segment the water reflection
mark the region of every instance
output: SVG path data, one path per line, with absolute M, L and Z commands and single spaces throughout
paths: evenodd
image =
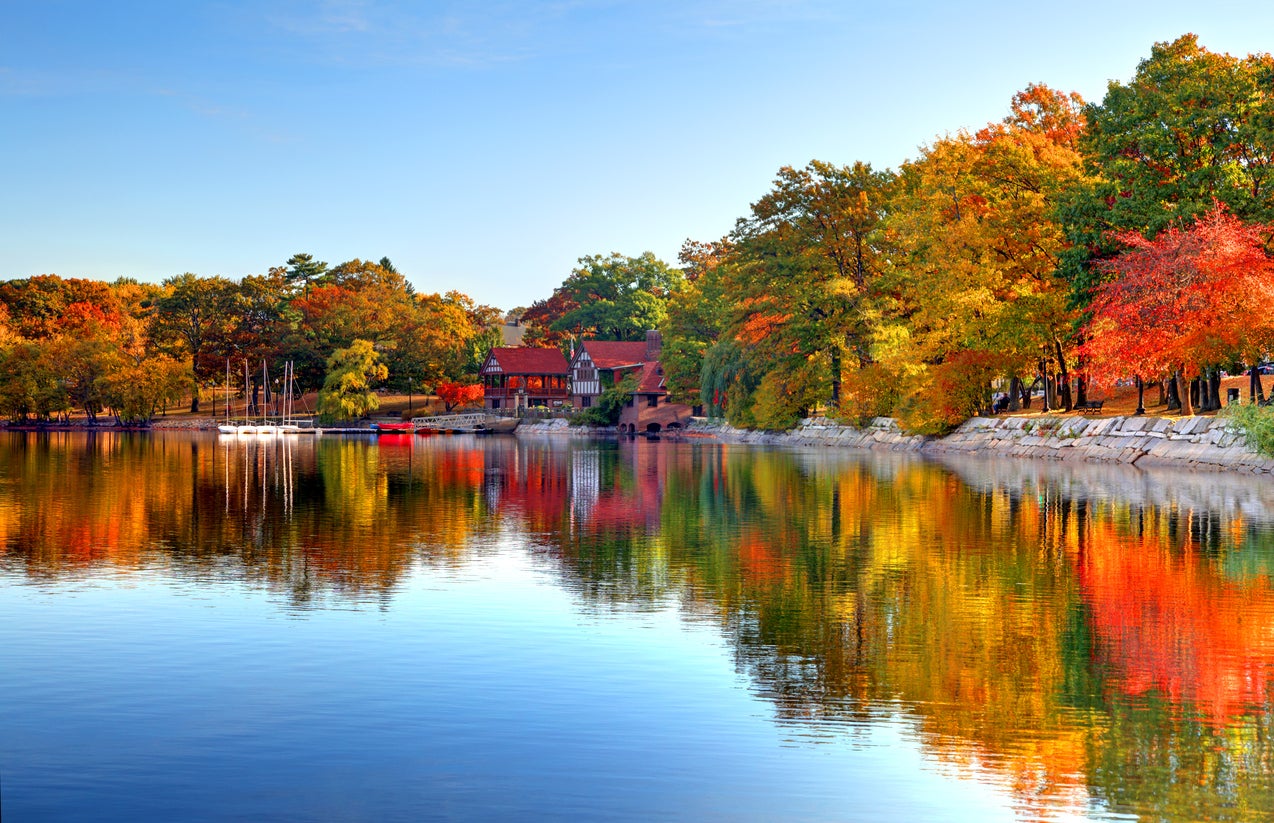
M 1166 819 L 1270 819 L 1274 767 L 1274 595 L 1270 583 L 1274 490 L 1249 478 L 1142 473 L 1126 467 L 1067 467 L 1021 461 L 945 461 L 667 444 L 569 443 L 520 439 L 422 438 L 250 440 L 173 436 L 6 435 L 0 443 L 0 543 L 5 573 L 34 581 L 152 568 L 188 580 L 248 582 L 278 591 L 298 610 L 334 603 L 387 603 L 416 564 L 462 567 L 512 544 L 592 609 L 644 610 L 676 605 L 685 619 L 717 625 L 754 690 L 806 741 L 856 734 L 887 719 L 902 720 L 938 768 L 1008 787 L 1024 817 L 1045 817 L 1060 810 Z

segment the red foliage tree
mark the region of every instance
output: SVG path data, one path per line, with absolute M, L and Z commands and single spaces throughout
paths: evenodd
M 480 402 L 483 397 L 483 387 L 479 384 L 463 384 L 451 382 L 446 382 L 436 385 L 435 392 L 444 403 L 447 412 L 458 406 L 462 406 Z
M 1170 228 L 1151 241 L 1132 231 L 1114 235 L 1128 249 L 1104 265 L 1110 278 L 1095 288 L 1085 353 L 1095 378 L 1107 382 L 1126 376 L 1197 375 L 1200 365 L 1222 363 L 1236 358 L 1254 360 L 1274 342 L 1274 319 L 1268 309 L 1274 296 L 1274 263 L 1264 250 L 1264 241 L 1274 230 L 1262 224 L 1245 225 L 1218 204 L 1186 229 Z M 1186 413 L 1192 412 L 1186 392 Z

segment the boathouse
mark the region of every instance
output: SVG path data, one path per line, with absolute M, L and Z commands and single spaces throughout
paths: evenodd
M 567 403 L 570 395 L 567 360 L 557 348 L 532 348 L 520 347 L 494 347 L 479 370 L 484 392 L 484 407 L 491 410 L 524 408 L 533 406 L 558 407 Z

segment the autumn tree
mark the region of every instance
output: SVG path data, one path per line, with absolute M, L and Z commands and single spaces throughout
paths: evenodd
M 471 342 L 476 334 L 470 318 L 462 304 L 449 295 L 428 294 L 416 296 L 409 311 L 404 312 L 391 344 L 384 349 L 385 362 L 389 369 L 391 384 L 400 390 L 428 385 L 447 379 L 457 379 L 469 369 Z
M 14 330 L 10 321 L 10 312 L 6 304 L 0 302 L 0 350 L 14 342 L 18 337 L 17 332 Z
M 163 353 L 148 351 L 130 351 L 121 348 L 113 351 L 106 362 L 104 372 L 97 382 L 102 402 L 113 411 L 120 423 L 148 424 L 157 412 L 195 388 L 190 365 Z
M 1274 230 L 1268 224 L 1244 224 L 1219 203 L 1185 228 L 1170 227 L 1150 241 L 1137 231 L 1121 232 L 1115 238 L 1126 250 L 1102 266 L 1107 276 L 1093 291 L 1089 342 L 1084 346 L 1095 373 L 1107 381 L 1131 375 L 1151 376 L 1174 375 L 1178 381 L 1199 374 L 1200 366 L 1242 359 L 1251 360 L 1274 345 L 1274 322 L 1268 309 L 1274 296 L 1274 263 L 1265 250 L 1265 240 Z M 1193 413 L 1189 390 L 1179 392 L 1186 414 Z
M 0 413 L 14 422 L 47 421 L 53 416 L 70 408 L 70 402 L 58 363 L 54 361 L 52 349 L 38 341 L 20 341 L 0 350 Z
M 578 308 L 578 303 L 559 289 L 555 289 L 553 293 L 547 298 L 533 302 L 531 306 L 522 311 L 519 316 L 525 330 L 522 342 L 525 346 L 546 348 L 550 347 L 565 348 L 572 332 L 558 330 L 558 322 L 569 313 Z
M 13 332 L 28 340 L 41 340 L 59 335 L 63 317 L 71 305 L 78 304 L 96 307 L 105 315 L 116 314 L 119 309 L 117 297 L 110 285 L 101 281 L 73 278 L 66 279 L 49 274 L 0 283 L 0 304 L 6 307 Z
M 920 158 L 905 164 L 887 222 L 891 256 L 880 303 L 883 318 L 875 338 L 875 352 L 889 374 L 872 376 L 877 380 L 906 380 L 913 407 L 945 402 L 933 394 L 933 377 L 949 385 L 956 372 L 981 375 L 992 365 L 991 374 L 1012 377 L 1057 369 L 1067 408 L 1073 331 L 1066 280 L 1059 273 L 1060 257 L 1067 244 L 1063 229 L 1054 214 L 1059 198 L 1082 179 L 1082 159 L 1076 144 L 1083 125 L 1079 97 L 1034 85 L 1014 97 L 1009 116 L 972 134 L 961 132 L 923 148 Z M 956 403 L 950 420 L 963 413 L 964 403 Z M 981 388 L 989 400 L 989 382 Z

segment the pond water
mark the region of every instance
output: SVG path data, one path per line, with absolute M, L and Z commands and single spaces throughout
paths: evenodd
M 1274 488 L 1259 479 L 1005 461 L 930 462 L 907 457 L 673 443 L 470 437 L 252 440 L 189 434 L 7 434 L 0 436 L 0 806 L 7 820 L 866 820 L 1274 820 Z

